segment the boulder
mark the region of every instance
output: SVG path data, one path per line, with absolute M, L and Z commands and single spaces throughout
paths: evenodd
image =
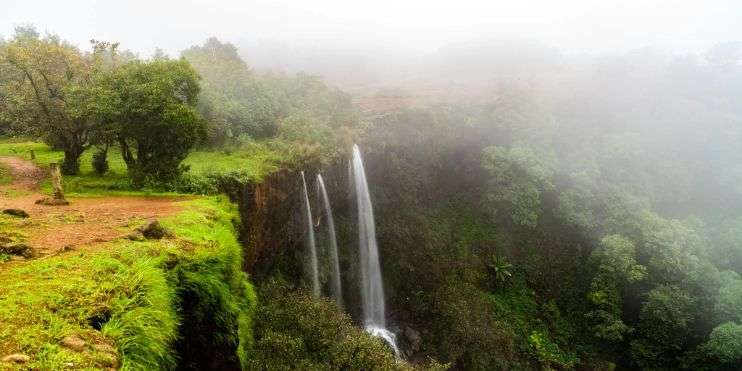
M 75 351 L 79 352 L 84 351 L 87 343 L 76 335 L 73 335 L 63 338 L 60 342 L 61 345 Z
M 22 354 L 12 354 L 2 358 L 2 362 L 13 363 L 25 363 L 30 361 L 30 357 L 26 355 Z
M 29 214 L 25 211 L 21 209 L 13 208 L 3 209 L 2 213 L 8 215 L 24 218 L 28 218 Z
M 164 237 L 171 235 L 164 227 L 163 228 L 157 219 L 151 219 L 141 226 L 137 228 L 137 231 L 141 233 L 145 238 L 150 239 L 160 239 Z

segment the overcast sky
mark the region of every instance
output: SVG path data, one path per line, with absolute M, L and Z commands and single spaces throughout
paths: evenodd
M 41 30 L 51 31 L 85 48 L 90 38 L 122 42 L 122 46 L 146 56 L 159 46 L 174 56 L 180 50 L 213 35 L 232 42 L 278 41 L 295 45 L 387 45 L 394 48 L 411 48 L 423 51 L 433 51 L 448 43 L 476 39 L 507 36 L 530 39 L 556 47 L 567 53 L 618 51 L 646 47 L 657 47 L 679 53 L 702 51 L 720 42 L 742 40 L 742 0 L 625 0 L 621 1 L 559 0 L 536 1 L 530 0 L 456 0 L 448 1 L 426 0 L 179 0 L 1 0 L 0 5 L 0 34 L 9 36 L 16 25 L 31 23 Z

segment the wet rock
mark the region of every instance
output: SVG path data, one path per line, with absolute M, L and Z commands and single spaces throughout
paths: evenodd
M 146 223 L 136 229 L 141 233 L 145 238 L 150 239 L 160 239 L 164 237 L 171 235 L 165 228 L 161 226 L 158 220 L 153 219 L 146 222 Z
M 13 208 L 3 209 L 2 213 L 8 215 L 24 218 L 28 218 L 29 214 L 25 211 L 21 209 Z
M 69 205 L 69 202 L 65 199 L 61 199 L 49 197 L 45 197 L 34 202 L 37 204 L 51 206 L 56 206 Z
M 7 254 L 21 256 L 25 258 L 31 258 L 36 256 L 36 253 L 34 249 L 28 245 L 21 243 L 8 243 L 0 245 L 0 251 Z
M 25 363 L 30 361 L 30 357 L 26 355 L 22 354 L 12 354 L 2 358 L 2 362 L 13 363 L 22 364 L 20 363 Z
M 80 352 L 85 350 L 86 342 L 78 337 L 77 335 L 71 335 L 73 336 L 68 336 L 62 339 L 60 342 L 61 345 L 75 351 Z
M 417 352 L 420 350 L 422 339 L 419 332 L 407 326 L 404 330 L 404 335 L 409 346 L 409 350 L 413 352 Z

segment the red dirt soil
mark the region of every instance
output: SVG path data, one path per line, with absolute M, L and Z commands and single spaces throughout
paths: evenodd
M 187 199 L 182 197 L 110 197 L 68 198 L 70 204 L 66 206 L 54 206 L 36 205 L 35 201 L 45 196 L 39 191 L 39 185 L 45 176 L 45 172 L 32 163 L 16 157 L 0 157 L 0 163 L 9 169 L 14 182 L 0 187 L 0 209 L 15 208 L 24 210 L 31 216 L 23 223 L 22 232 L 28 236 L 25 240 L 41 256 L 60 252 L 66 246 L 76 249 L 93 247 L 109 241 L 123 237 L 132 232 L 134 227 L 144 219 L 163 217 L 177 212 L 180 208 L 176 203 Z M 8 189 L 23 193 L 21 196 L 13 197 L 6 196 Z

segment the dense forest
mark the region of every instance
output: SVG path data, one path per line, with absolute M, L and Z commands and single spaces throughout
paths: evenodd
M 234 45 L 212 38 L 170 57 L 161 52 L 144 59 L 115 42 L 93 40 L 87 50 L 25 25 L 0 42 L 0 131 L 3 145 L 26 152 L 20 144 L 34 142 L 59 161 L 66 189 L 74 193 L 140 192 L 191 195 L 227 194 L 240 213 L 232 222 L 241 245 L 224 257 L 180 263 L 163 255 L 160 264 L 171 272 L 163 282 L 176 282 L 172 335 L 145 332 L 142 338 L 154 337 L 167 351 L 116 342 L 122 369 L 251 369 L 656 370 L 739 370 L 742 366 L 742 196 L 742 45 L 728 43 L 697 56 L 674 56 L 647 50 L 601 57 L 567 56 L 537 44 L 454 45 L 420 63 L 418 76 L 401 84 L 343 92 L 316 76 L 253 69 Z M 389 327 L 402 350 L 400 355 L 362 329 L 355 200 L 349 197 L 348 160 L 353 142 L 362 148 L 375 217 Z M 328 297 L 314 298 L 305 269 L 305 230 L 301 211 L 299 171 L 325 176 L 334 209 L 345 298 L 343 307 Z M 317 226 L 322 291 L 332 283 L 322 214 Z M 0 330 L 0 351 L 11 349 L 15 338 Z M 215 271 L 228 272 L 229 287 L 219 285 Z M 226 215 L 212 218 L 230 229 Z M 13 316 L 0 310 L 0 325 Z M 110 330 L 101 336 L 125 339 Z M 0 262 L 13 261 L 0 249 Z M 312 188 L 311 203 L 319 205 Z

